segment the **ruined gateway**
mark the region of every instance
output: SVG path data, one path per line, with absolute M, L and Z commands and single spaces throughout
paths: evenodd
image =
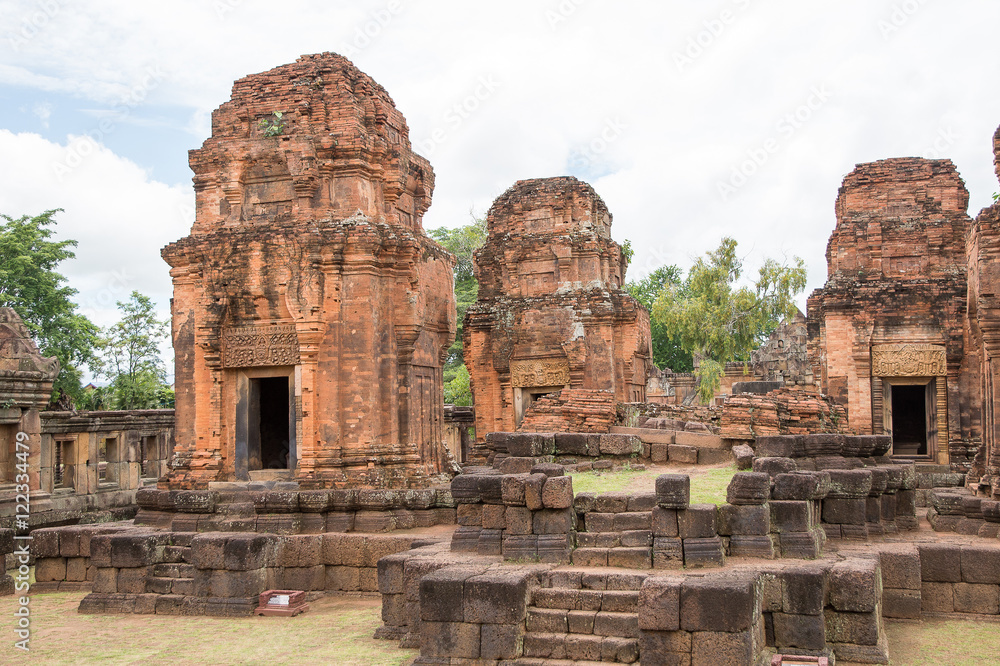
M 425 237 L 420 225 L 434 182 L 429 163 L 411 152 L 405 122 L 384 91 L 340 56 L 325 53 L 236 82 L 233 98 L 213 115 L 213 136 L 192 157 L 199 213 L 191 236 L 164 249 L 175 285 L 173 316 L 178 388 L 175 458 L 157 488 L 139 489 L 135 521 L 34 530 L 37 590 L 89 590 L 80 612 L 239 616 L 252 614 L 266 590 L 380 592 L 383 624 L 377 635 L 422 650 L 416 664 L 540 665 L 573 662 L 757 665 L 778 653 L 888 664 L 884 618 L 919 618 L 923 612 L 1000 613 L 1000 502 L 988 498 L 1000 491 L 993 375 L 1000 348 L 997 263 L 1000 203 L 970 219 L 965 188 L 951 162 L 908 159 L 862 165 L 844 181 L 829 249 L 830 280 L 811 297 L 805 343 L 800 319 L 773 338 L 761 363 L 772 383 L 782 367 L 781 412 L 767 431 L 758 404 L 750 401 L 742 438 L 753 443 L 748 471 L 735 474 L 723 505 L 693 504 L 687 475 L 660 475 L 652 492 L 574 494 L 570 471 L 588 457 L 615 463 L 689 455 L 697 441 L 730 459 L 731 439 L 672 426 L 535 431 L 525 430 L 545 391 L 559 389 L 566 408 L 600 395 L 641 405 L 649 360 L 648 315 L 621 292 L 625 263 L 609 232 L 610 214 L 591 187 L 570 177 L 518 182 L 490 211 L 490 241 L 477 257 L 482 296 L 466 323 L 466 349 L 475 387 L 482 458 L 449 481 L 441 433 L 441 362 L 455 332 L 450 256 Z M 784 336 L 794 341 L 795 363 L 781 358 Z M 928 525 L 964 536 L 927 539 Z M 415 528 L 458 523 L 445 534 Z M 993 139 L 1000 178 L 1000 130 Z

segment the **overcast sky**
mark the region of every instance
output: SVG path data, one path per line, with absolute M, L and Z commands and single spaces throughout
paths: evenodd
M 727 235 L 737 238 L 751 270 L 766 257 L 803 257 L 809 269 L 808 293 L 826 280 L 825 245 L 832 230 L 837 189 L 856 163 L 898 156 L 951 157 L 971 192 L 970 214 L 975 216 L 999 188 L 992 166 L 991 138 L 1000 121 L 999 3 L 994 0 L 848 0 L 821 3 L 785 0 L 505 0 L 491 3 L 450 0 L 301 1 L 223 0 L 126 1 L 0 0 L 0 211 L 14 217 L 60 207 L 58 236 L 78 240 L 77 259 L 62 265 L 85 313 L 102 326 L 116 320 L 115 303 L 135 288 L 151 296 L 168 317 L 171 289 L 167 265 L 159 258 L 160 247 L 187 234 L 193 220 L 193 195 L 186 153 L 208 138 L 211 111 L 229 99 L 233 80 L 291 62 L 306 52 L 339 51 L 386 88 L 408 120 L 413 145 L 433 164 L 438 182 L 424 228 L 464 225 L 518 179 L 570 174 L 592 183 L 614 214 L 613 236 L 636 247 L 630 279 L 674 262 L 684 267 Z

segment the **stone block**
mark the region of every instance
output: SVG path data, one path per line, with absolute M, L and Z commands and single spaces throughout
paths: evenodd
M 579 566 L 589 567 L 608 566 L 608 548 L 580 547 L 574 550 L 572 554 L 572 561 L 574 565 Z
M 921 594 L 920 590 L 884 588 L 882 598 L 882 613 L 884 617 L 904 619 L 919 619 L 921 615 Z
M 543 473 L 532 473 L 524 480 L 524 504 L 530 511 L 536 511 L 543 508 L 543 491 L 546 480 L 550 477 Z
M 768 535 L 771 530 L 770 510 L 768 506 L 760 505 L 743 505 L 723 504 L 718 507 L 717 517 L 718 525 L 718 533 L 725 536 L 738 535 L 750 535 L 759 536 Z
M 752 469 L 752 464 L 755 454 L 754 449 L 745 444 L 740 444 L 732 447 L 732 453 L 736 461 L 736 465 L 738 470 L 744 471 Z
M 627 493 L 623 492 L 607 492 L 595 496 L 593 502 L 593 511 L 601 513 L 620 513 L 628 511 L 628 505 L 629 497 Z
M 355 512 L 331 512 L 326 515 L 326 532 L 345 533 L 350 532 L 354 530 Z
M 782 557 L 791 558 L 814 559 L 821 556 L 826 538 L 822 529 L 814 529 L 804 532 L 786 532 L 779 534 L 779 543 Z
M 733 477 L 727 489 L 727 503 L 734 505 L 762 505 L 770 499 L 770 476 L 764 473 L 744 472 L 738 472 Z
M 608 566 L 632 569 L 648 569 L 652 568 L 652 552 L 650 548 L 613 548 L 608 550 Z
M 613 514 L 613 530 L 617 532 L 633 531 L 638 530 L 651 530 L 651 512 L 625 512 Z
M 774 645 L 778 651 L 787 648 L 798 648 L 804 650 L 822 650 L 827 647 L 825 621 L 822 614 L 812 615 L 798 615 L 783 613 L 773 613 Z
M 244 571 L 256 569 L 267 566 L 273 566 L 275 558 L 276 543 L 273 537 L 255 534 L 232 534 L 226 540 L 223 547 L 223 568 L 232 571 Z M 321 548 L 317 545 L 317 560 L 320 556 Z
M 538 536 L 531 534 L 518 535 L 506 533 L 502 539 L 502 554 L 505 560 L 530 561 L 538 560 Z
M 652 531 L 655 537 L 677 537 L 679 534 L 678 519 L 678 510 L 674 509 L 667 509 L 660 507 L 655 507 L 651 513 L 651 523 Z
M 542 492 L 542 498 L 543 506 L 548 509 L 568 509 L 573 506 L 572 476 L 552 476 L 545 481 Z
M 698 449 L 693 446 L 689 446 L 681 444 L 668 444 L 668 460 L 673 463 L 693 465 L 698 464 Z
M 845 525 L 862 525 L 866 523 L 867 498 L 828 498 L 822 501 L 822 520 L 827 523 Z
M 361 590 L 360 579 L 360 568 L 351 566 L 326 566 L 325 571 L 325 585 L 324 589 L 328 591 L 345 591 L 350 592 Z
M 891 544 L 879 548 L 880 563 L 884 587 L 891 588 L 921 590 L 921 563 L 919 551 L 915 545 Z
M 457 565 L 442 568 L 428 574 L 419 580 L 420 618 L 421 622 L 464 622 L 464 604 L 455 601 L 463 598 L 465 581 L 474 576 L 483 574 L 487 566 L 465 566 Z
M 762 458 L 772 457 L 785 458 L 793 458 L 801 455 L 801 440 L 800 436 L 764 436 L 757 438 L 755 443 L 756 451 L 756 455 Z
M 955 612 L 960 613 L 995 615 L 1000 611 L 1000 588 L 995 584 L 954 583 L 953 594 Z
M 564 642 L 566 658 L 574 662 L 595 662 L 601 659 L 601 648 L 603 641 L 602 636 L 592 635 L 567 635 Z
M 538 511 L 532 513 L 533 527 L 533 533 L 539 535 L 562 534 L 567 534 L 573 531 L 575 520 L 575 514 L 572 509 L 545 509 Z
M 597 611 L 591 611 L 571 610 L 567 612 L 568 628 L 568 632 L 576 634 L 592 634 Z
M 750 557 L 768 559 L 775 559 L 780 553 L 777 535 L 734 535 L 729 538 L 729 555 L 736 557 Z
M 480 626 L 475 624 L 448 622 L 421 622 L 420 626 L 421 640 L 421 653 L 423 657 L 431 657 L 459 659 L 478 659 L 480 655 Z
M 690 632 L 676 631 L 670 632 L 642 631 L 639 641 L 640 655 L 647 655 L 646 660 L 650 659 L 648 655 L 655 655 L 654 660 L 649 662 L 658 666 L 691 666 L 691 647 L 692 641 Z
M 601 661 L 613 663 L 634 663 L 638 661 L 639 657 L 639 647 L 637 638 L 624 638 L 608 636 L 601 642 Z
M 506 513 L 507 507 L 501 504 L 483 505 L 482 518 L 482 528 L 492 530 L 504 529 L 506 524 Z
M 692 632 L 691 666 L 745 666 L 753 663 L 755 655 L 755 642 L 752 631 L 748 630 L 737 632 Z
M 116 534 L 111 536 L 110 542 L 111 548 L 111 566 L 118 568 L 126 568 L 143 567 L 154 563 L 157 543 L 157 537 L 153 535 L 131 534 Z M 93 549 L 93 539 L 91 545 Z
M 483 505 L 475 504 L 463 504 L 458 506 L 456 513 L 458 526 L 469 526 L 482 527 L 482 515 Z
M 676 631 L 680 629 L 680 599 L 682 583 L 680 579 L 649 577 L 643 583 L 639 591 L 638 604 L 639 629 L 653 631 Z
M 665 474 L 657 477 L 655 485 L 658 505 L 662 508 L 669 509 L 686 509 L 690 503 L 690 478 L 686 475 Z
M 545 462 L 535 464 L 530 471 L 530 474 L 542 474 L 548 477 L 557 477 L 565 475 L 565 468 L 562 464 L 554 463 Z
M 807 532 L 818 526 L 816 504 L 810 501 L 789 501 L 772 501 L 768 503 L 770 511 L 772 530 L 778 533 L 793 532 Z
M 804 565 L 787 569 L 780 574 L 781 584 L 782 610 L 786 613 L 796 615 L 821 615 L 826 604 L 828 585 L 827 573 L 828 567 L 818 563 L 810 565 Z
M 678 526 L 679 534 L 682 539 L 705 539 L 717 536 L 717 527 L 716 523 L 717 507 L 713 504 L 690 505 L 686 510 L 678 511 Z
M 842 455 L 844 447 L 844 436 L 839 434 L 817 433 L 819 434 L 809 434 L 802 436 L 801 440 L 802 444 L 802 456 L 808 457 Z
M 824 615 L 825 620 L 827 639 L 830 643 L 846 643 L 864 646 L 874 646 L 878 644 L 882 634 L 881 616 L 877 613 L 845 613 L 827 610 Z
M 651 453 L 650 455 L 652 464 L 664 464 L 668 462 L 669 458 L 669 444 L 665 443 L 652 443 L 650 446 Z
M 599 442 L 599 447 L 601 455 L 622 456 L 641 455 L 642 451 L 642 443 L 638 436 L 631 435 L 609 434 L 601 434 Z
M 537 457 L 554 455 L 556 451 L 554 434 L 536 433 L 510 433 L 507 439 L 507 453 L 512 457 Z
M 774 477 L 774 485 L 771 495 L 772 500 L 820 500 L 825 498 L 829 488 L 829 474 L 817 472 L 798 472 L 794 473 L 779 474 Z
M 58 581 L 62 581 L 66 580 L 67 570 L 67 562 L 66 558 L 60 557 L 46 557 L 44 558 L 36 558 L 35 565 L 35 580 L 40 583 L 45 582 Z
M 924 581 L 922 585 L 920 593 L 921 603 L 922 612 L 955 613 L 954 600 L 954 583 L 946 583 L 930 582 Z
M 626 638 L 639 638 L 638 618 L 635 613 L 624 613 L 600 611 L 596 614 L 594 622 L 594 635 Z
M 652 556 L 653 568 L 657 570 L 665 570 L 682 569 L 684 565 L 683 541 L 679 538 L 654 537 L 654 542 Z
M 532 535 L 533 526 L 532 511 L 525 507 L 507 507 L 506 511 L 502 514 L 504 517 L 503 527 L 508 535 Z M 491 528 L 494 526 L 490 525 L 483 527 Z
M 872 487 L 872 471 L 865 469 L 835 469 L 828 470 L 831 480 L 830 490 L 827 495 L 827 499 L 836 498 L 864 498 L 870 494 Z
M 925 582 L 944 583 L 962 582 L 962 561 L 960 544 L 945 544 L 919 543 L 918 547 L 921 566 L 921 580 Z
M 183 490 L 177 492 L 173 498 L 173 502 L 175 510 L 180 513 L 214 513 L 218 497 L 218 493 L 213 491 L 201 490 Z
M 463 593 L 464 617 L 466 623 L 493 624 L 517 624 L 524 621 L 526 614 L 530 573 L 517 571 L 507 572 L 498 570 L 488 572 L 465 580 Z
M 453 499 L 457 504 L 479 504 L 482 500 L 480 485 L 480 480 L 482 477 L 478 475 L 460 474 L 452 479 L 450 486 Z
M 682 540 L 683 544 L 684 566 L 689 568 L 712 567 L 725 565 L 725 550 L 723 542 L 719 536 L 712 538 L 687 538 Z
M 879 562 L 875 559 L 852 559 L 836 563 L 831 570 L 828 579 L 829 603 L 836 611 L 868 613 L 877 611 L 881 596 L 882 581 Z
M 525 484 L 528 477 L 528 473 L 505 473 L 501 478 L 501 491 L 503 504 L 507 506 L 525 506 L 526 502 L 525 493 Z
M 995 585 L 1000 584 L 1000 547 L 976 544 L 966 544 L 961 547 L 961 577 L 964 582 L 978 584 L 990 584 Z
M 280 589 L 312 591 L 321 591 L 326 589 L 326 567 L 322 565 L 305 567 L 280 567 L 276 571 L 275 587 Z
M 575 433 L 556 433 L 554 439 L 556 454 L 592 457 L 596 457 L 600 455 L 600 436 L 595 434 Z
M 752 471 L 756 473 L 766 473 L 771 477 L 775 477 L 779 474 L 791 473 L 798 469 L 796 461 L 791 458 L 781 457 L 759 457 L 754 460 L 752 467 Z
M 500 473 L 505 476 L 512 475 L 528 475 L 538 462 L 539 458 L 533 457 L 517 457 L 509 456 L 502 459 L 497 466 Z
M 627 506 L 626 511 L 630 513 L 643 512 L 649 512 L 657 508 L 657 497 L 654 491 L 653 493 L 639 493 L 629 494 L 627 498 Z
M 480 656 L 484 660 L 512 660 L 521 656 L 523 645 L 523 632 L 519 626 L 502 624 L 482 624 L 481 629 Z
M 633 530 L 621 532 L 620 545 L 626 548 L 651 548 L 653 544 L 653 533 L 649 530 Z

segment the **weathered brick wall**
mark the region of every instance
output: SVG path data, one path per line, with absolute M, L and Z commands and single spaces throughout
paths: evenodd
M 721 410 L 720 433 L 724 438 L 750 440 L 763 436 L 823 433 L 848 433 L 848 422 L 847 413 L 843 406 L 836 404 L 828 397 L 809 391 L 797 389 L 779 389 L 764 395 L 740 394 L 727 399 Z
M 197 218 L 189 236 L 165 247 L 162 254 L 171 267 L 174 289 L 172 312 L 177 394 L 177 445 L 174 469 L 165 484 L 173 488 L 204 488 L 208 482 L 247 479 L 247 435 L 240 435 L 252 376 L 288 377 L 294 397 L 294 430 L 289 453 L 296 477 L 304 487 L 359 486 L 404 487 L 445 469 L 441 367 L 455 330 L 452 257 L 424 234 L 421 220 L 431 202 L 435 176 L 428 161 L 412 152 L 406 122 L 384 89 L 341 56 L 325 52 L 235 82 L 231 99 L 213 113 L 213 136 L 190 154 L 196 193 Z M 267 136 L 266 126 L 282 125 Z
M 1000 255 L 1000 203 L 996 203 L 980 212 L 971 228 L 967 241 L 968 270 L 969 274 L 968 365 L 976 368 L 979 372 L 969 372 L 962 390 L 982 396 L 982 400 L 973 402 L 966 416 L 971 432 L 981 432 L 983 446 L 976 457 L 970 477 L 971 482 L 979 482 L 984 491 L 995 496 L 1000 494 L 1000 441 L 997 411 L 1000 406 L 1000 384 L 995 379 L 1000 373 Z M 1000 128 L 993 138 L 996 170 L 1000 179 Z
M 969 419 L 972 396 L 961 391 L 963 372 L 979 372 L 965 362 L 966 273 L 965 237 L 972 221 L 966 213 L 969 194 L 952 161 L 900 158 L 859 165 L 844 180 L 836 203 L 837 225 L 827 246 L 828 281 L 809 298 L 809 350 L 822 391 L 847 408 L 852 431 L 877 434 L 883 432 L 883 401 L 882 378 L 873 376 L 872 348 L 886 344 L 936 345 L 944 351 L 946 368 L 936 381 L 947 382 L 939 432 L 938 462 L 965 463 L 970 445 L 978 436 Z
M 519 432 L 544 432 L 607 433 L 615 423 L 616 417 L 615 397 L 611 391 L 605 391 L 581 389 L 563 389 L 562 391 L 544 396 L 535 401 L 525 412 L 524 418 L 518 428 Z
M 610 392 L 617 401 L 642 401 L 650 362 L 649 313 L 621 289 L 625 265 L 620 246 L 610 238 L 611 216 L 602 200 L 590 186 L 571 177 L 520 181 L 495 201 L 487 217 L 489 238 L 476 255 L 476 273 L 480 284 L 479 301 L 468 309 L 464 327 L 466 364 L 469 369 L 476 408 L 477 439 L 491 432 L 515 430 L 534 395 L 563 388 Z

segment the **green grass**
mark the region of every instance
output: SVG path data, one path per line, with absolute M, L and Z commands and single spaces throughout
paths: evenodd
M 997 656 L 1000 652 L 1000 622 L 971 619 L 950 619 L 928 618 L 918 622 L 886 621 L 885 625 L 889 640 L 890 664 L 910 666 L 974 666 L 997 663 Z
M 645 479 L 655 479 L 661 472 L 649 470 L 642 470 L 621 469 L 612 471 L 575 472 L 571 474 L 574 493 L 597 493 L 620 492 L 628 490 L 629 486 L 633 485 Z
M 698 504 L 709 503 L 716 504 L 721 504 L 726 502 L 727 487 L 737 470 L 735 464 L 726 467 L 709 469 L 703 474 L 691 477 L 691 504 Z
M 574 493 L 648 492 L 653 489 L 656 477 L 663 473 L 663 469 L 655 470 L 638 470 L 623 469 L 612 471 L 576 472 L 572 474 Z M 709 468 L 699 473 L 691 475 L 691 504 L 709 503 L 720 504 L 726 502 L 726 489 L 736 471 L 735 464 L 730 466 Z
M 84 594 L 75 592 L 31 595 L 31 650 L 28 656 L 13 647 L 13 611 L 16 602 L 13 597 L 0 598 L 0 623 L 9 639 L 0 645 L 0 664 L 254 664 L 333 664 L 355 666 L 400 666 L 417 657 L 416 651 L 398 649 L 396 642 L 374 640 L 373 633 L 381 624 L 379 598 L 326 598 L 311 603 L 311 611 L 294 618 L 263 617 L 241 618 L 222 618 L 139 615 L 119 616 L 78 614 L 76 610 Z

